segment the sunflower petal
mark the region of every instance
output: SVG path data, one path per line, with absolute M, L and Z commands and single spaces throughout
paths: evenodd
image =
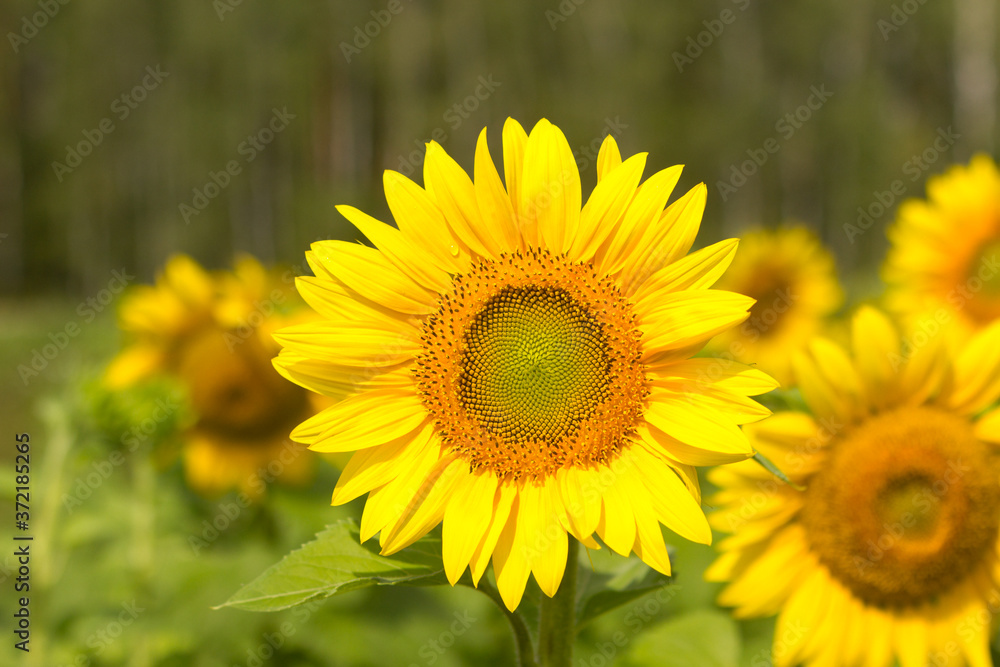
M 489 527 L 482 540 L 475 549 L 470 562 L 470 568 L 474 585 L 478 584 L 497 546 L 499 538 L 509 521 L 512 508 L 517 495 L 517 488 L 512 484 L 498 483 L 498 487 L 494 497 L 489 522 Z
M 677 440 L 690 446 L 704 451 L 708 457 L 714 458 L 717 464 L 734 462 L 753 456 L 753 450 L 744 433 L 730 421 L 719 417 L 716 411 L 706 406 L 694 396 L 684 397 L 653 393 L 645 413 L 646 419 L 650 425 Z M 700 465 L 693 461 L 680 462 Z
M 600 273 L 616 274 L 625 267 L 626 262 L 633 261 L 643 241 L 647 241 L 655 235 L 654 225 L 659 222 L 667 201 L 681 175 L 682 166 L 674 166 L 655 173 L 640 186 L 627 209 L 621 223 L 610 238 L 610 242 L 598 261 L 597 268 Z
M 442 537 L 442 555 L 447 578 L 452 585 L 456 583 L 472 559 L 477 546 L 483 541 L 490 526 L 490 521 L 498 486 L 498 479 L 494 473 L 480 473 L 470 475 L 456 488 L 454 497 L 450 499 L 445 510 Z
M 684 348 L 705 341 L 747 319 L 754 299 L 741 294 L 716 290 L 678 292 L 664 295 L 636 303 L 636 309 L 641 319 L 640 327 L 645 334 L 643 340 L 644 362 L 660 352 Z
M 329 452 L 351 451 L 383 444 L 414 431 L 428 416 L 419 396 L 414 393 L 395 389 L 378 389 L 354 395 L 336 403 L 303 422 L 291 432 L 292 439 L 310 444 L 314 450 Z M 379 419 L 372 419 L 373 412 L 378 411 Z
M 390 555 L 410 545 L 428 532 L 443 519 L 446 506 L 453 495 L 454 488 L 469 475 L 467 463 L 456 458 L 448 457 L 440 460 L 431 474 L 407 505 L 400 517 L 388 531 L 384 530 L 380 537 L 381 555 Z
M 634 296 L 637 301 L 652 294 L 660 294 L 667 292 L 708 289 L 720 278 L 733 261 L 739 243 L 738 239 L 729 239 L 704 248 L 658 270 L 650 275 L 648 279 L 634 281 L 640 284 Z
M 398 172 L 388 170 L 383 173 L 383 185 L 388 206 L 401 232 L 421 247 L 429 263 L 449 273 L 460 273 L 467 270 L 470 260 L 467 246 L 453 235 L 441 210 L 427 191 Z
M 512 252 L 520 248 L 520 237 L 516 218 L 510 198 L 505 190 L 495 165 L 490 155 L 484 128 L 480 134 L 476 148 L 474 172 L 474 184 L 477 202 L 483 218 L 483 223 L 486 233 L 491 234 L 496 248 L 501 252 Z
M 493 556 L 497 587 L 503 601 L 508 610 L 514 611 L 520 603 L 530 572 L 530 563 L 527 556 L 526 540 L 524 535 L 527 521 L 522 518 L 521 505 L 522 499 L 519 495 L 511 510 L 510 516 L 499 537 Z
M 600 247 L 613 232 L 625 213 L 638 185 L 645 166 L 647 155 L 641 152 L 616 167 L 602 178 L 589 197 L 581 213 L 579 232 L 570 249 L 568 255 L 572 261 L 590 261 Z
M 395 267 L 380 251 L 365 246 L 338 241 L 323 241 L 312 244 L 313 255 L 334 275 L 350 288 L 382 306 L 408 314 L 428 314 L 434 311 L 436 295 L 422 287 Z M 379 276 L 378 280 L 372 280 L 371 276 Z
M 444 150 L 437 142 L 431 141 L 427 146 L 424 162 L 424 178 L 427 192 L 438 205 L 456 236 L 474 252 L 481 256 L 496 258 L 499 254 L 499 248 L 489 234 L 483 229 L 474 184 L 466 173 Z
M 529 231 L 524 224 L 524 216 L 521 205 L 523 185 L 524 157 L 528 137 L 522 126 L 514 119 L 508 118 L 504 125 L 502 134 L 503 152 L 504 176 L 507 193 L 512 205 L 515 215 L 515 221 L 522 238 L 529 245 L 537 245 L 537 230 L 532 226 Z
M 388 258 L 390 262 L 419 285 L 433 291 L 442 291 L 450 287 L 451 279 L 447 272 L 433 266 L 424 259 L 421 253 L 422 248 L 411 246 L 404 234 L 397 229 L 382 222 L 351 206 L 341 205 L 335 208 Z
M 620 151 L 615 138 L 609 134 L 604 139 L 599 150 L 597 161 L 597 173 L 598 183 L 602 180 L 622 163 L 622 159 Z
M 556 252 L 566 252 L 576 235 L 579 224 L 581 205 L 581 193 L 580 176 L 567 140 L 561 131 L 543 118 L 536 124 L 528 138 L 524 153 L 523 179 L 519 193 L 520 203 L 521 225 L 530 228 L 534 226 L 537 230 L 540 243 Z

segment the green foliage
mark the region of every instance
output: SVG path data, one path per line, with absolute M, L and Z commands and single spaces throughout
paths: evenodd
M 588 567 L 587 557 L 581 554 L 578 589 L 577 627 L 583 627 L 598 617 L 646 595 L 652 592 L 666 589 L 671 584 L 671 578 L 658 573 L 634 556 L 624 558 L 616 555 L 605 548 L 598 551 L 587 550 L 592 569 Z
M 317 598 L 326 597 L 371 586 L 414 585 L 439 585 L 445 582 L 441 558 L 440 540 L 435 537 L 426 538 L 390 557 L 379 556 L 377 543 L 369 542 L 361 545 L 358 525 L 354 520 L 348 519 L 328 527 L 313 540 L 287 556 L 240 590 L 220 607 L 233 607 L 253 611 L 271 611 L 285 609 Z
M 735 621 L 723 612 L 708 610 L 698 610 L 681 615 L 643 633 L 630 644 L 617 664 L 623 667 L 690 667 L 694 665 L 701 667 L 737 667 L 740 654 L 740 635 Z

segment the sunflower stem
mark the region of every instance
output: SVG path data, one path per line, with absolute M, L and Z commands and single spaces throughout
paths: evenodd
M 573 649 L 576 633 L 576 581 L 577 577 L 578 543 L 572 536 L 568 536 L 569 544 L 565 571 L 559 588 L 554 597 L 542 596 L 541 606 L 538 667 L 571 667 Z
M 487 595 L 505 615 L 509 622 L 514 635 L 517 657 L 517 667 L 538 667 L 535 658 L 534 650 L 529 630 L 522 617 L 518 613 L 509 611 L 497 590 L 484 581 L 480 583 L 479 590 Z

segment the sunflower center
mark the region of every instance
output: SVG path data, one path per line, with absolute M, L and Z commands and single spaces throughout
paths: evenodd
M 968 421 L 956 415 L 931 408 L 904 408 L 869 419 L 833 445 L 827 465 L 811 479 L 802 511 L 802 521 L 813 548 L 830 572 L 860 599 L 872 605 L 895 608 L 913 607 L 944 593 L 982 562 L 996 541 L 1000 519 L 1000 468 L 996 457 L 975 437 Z
M 747 289 L 745 293 L 756 300 L 750 311 L 746 325 L 753 329 L 760 336 L 765 336 L 774 333 L 780 324 L 784 314 L 788 311 L 793 301 L 791 290 L 792 286 L 789 281 L 777 275 L 763 275 L 756 284 Z
M 594 316 L 561 287 L 528 285 L 524 287 L 505 287 L 487 302 L 466 331 L 459 375 L 459 399 L 463 407 L 486 429 L 507 440 L 523 438 L 551 442 L 566 434 L 592 413 L 607 391 L 609 361 L 603 328 Z
M 589 466 L 607 462 L 621 450 L 641 416 L 641 403 L 647 392 L 640 358 L 639 337 L 631 307 L 611 279 L 599 279 L 589 265 L 569 263 L 564 257 L 535 250 L 477 264 L 466 274 L 454 277 L 452 291 L 442 296 L 439 310 L 424 321 L 423 348 L 414 370 L 423 401 L 437 423 L 443 441 L 474 468 L 483 467 L 505 479 L 547 477 L 565 465 Z
M 255 336 L 244 340 L 234 336 L 228 338 L 222 329 L 210 328 L 186 340 L 178 352 L 177 371 L 188 388 L 192 406 L 198 415 L 198 428 L 226 437 L 248 442 L 262 440 L 267 441 L 279 432 L 290 429 L 307 408 L 306 393 L 277 374 L 270 365 L 270 354 Z

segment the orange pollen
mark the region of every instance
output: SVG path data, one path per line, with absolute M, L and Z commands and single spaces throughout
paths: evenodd
M 1000 467 L 997 456 L 974 436 L 971 423 L 963 417 L 934 408 L 903 408 L 870 418 L 833 444 L 826 464 L 809 482 L 800 516 L 813 550 L 834 576 L 865 603 L 884 608 L 905 608 L 917 606 L 944 594 L 982 563 L 996 544 L 1000 519 Z
M 444 443 L 474 469 L 485 469 L 506 480 L 546 478 L 563 466 L 589 467 L 611 461 L 623 448 L 641 418 L 643 398 L 648 394 L 634 312 L 612 279 L 598 277 L 589 264 L 571 263 L 564 256 L 533 249 L 525 253 L 505 254 L 496 260 L 482 260 L 467 273 L 454 277 L 451 291 L 441 296 L 438 310 L 423 322 L 422 345 L 414 370 L 423 402 L 435 420 Z

